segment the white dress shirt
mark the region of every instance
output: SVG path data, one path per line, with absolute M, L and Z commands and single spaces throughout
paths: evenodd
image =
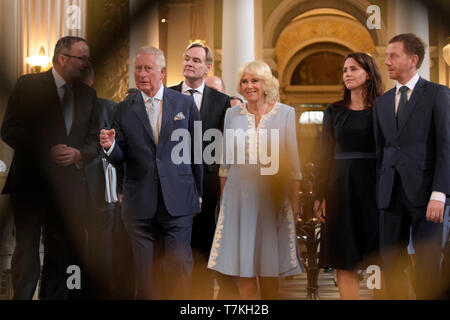
M 404 86 L 408 87 L 407 96 L 407 100 L 409 101 L 411 95 L 413 90 L 414 90 L 415 86 L 420 78 L 418 73 L 417 73 L 404 85 L 400 84 L 397 80 L 396 84 L 395 101 L 395 113 L 397 114 L 398 107 L 401 95 L 400 91 L 398 90 L 403 86 Z
M 63 87 L 66 83 L 66 82 L 58 72 L 53 68 L 52 67 L 52 72 L 55 83 L 57 90 L 58 95 L 61 103 L 62 103 L 65 92 L 65 90 Z
M 146 109 L 147 114 L 149 118 L 153 133 L 156 144 L 158 144 L 158 140 L 161 127 L 161 119 L 163 103 L 163 95 L 164 88 L 163 84 L 153 98 L 141 91 L 144 102 Z M 153 106 L 155 109 L 155 113 L 150 113 L 150 109 L 152 106 L 151 100 L 153 99 Z M 156 119 L 151 119 L 152 116 L 156 117 Z
M 154 98 L 154 103 L 155 107 L 157 104 L 158 112 L 158 128 L 155 128 L 156 129 L 158 129 L 158 135 L 160 130 L 161 124 L 161 118 L 163 102 L 162 103 L 163 97 L 164 87 L 162 84 L 160 88 L 158 91 L 153 98 Z M 143 92 L 141 90 L 140 92 L 143 98 L 146 109 L 147 111 L 150 106 L 150 97 Z M 108 151 L 107 151 L 103 149 L 105 153 L 106 153 L 109 157 L 112 152 L 115 146 L 115 140 L 114 140 L 111 146 Z M 157 144 L 157 137 L 155 137 L 155 141 Z M 154 129 L 154 128 L 152 128 L 153 131 Z M 155 135 L 155 130 L 154 133 Z
M 193 97 L 197 106 L 198 110 L 202 109 L 201 108 L 202 101 L 205 84 L 204 81 L 199 87 L 195 88 L 190 88 L 183 80 L 182 87 L 182 93 L 187 95 L 191 95 L 192 94 L 188 91 L 191 89 L 197 90 L 196 91 L 193 95 Z

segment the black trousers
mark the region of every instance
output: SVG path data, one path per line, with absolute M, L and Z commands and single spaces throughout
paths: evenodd
M 113 228 L 112 256 L 113 294 L 113 298 L 123 300 L 134 299 L 136 294 L 136 280 L 131 242 L 123 221 L 121 218 L 121 206 L 116 205 L 115 210 Z
M 417 299 L 433 299 L 439 295 L 440 281 L 440 267 L 442 232 L 442 224 L 426 221 L 426 207 L 415 207 L 408 201 L 403 188 L 400 176 L 396 173 L 390 206 L 380 212 L 380 251 L 385 278 L 386 291 L 389 299 L 407 299 L 407 280 L 405 272 L 409 260 L 407 249 L 411 226 L 412 228 L 412 240 L 416 255 L 416 274 L 415 285 Z
M 13 299 L 29 300 L 33 297 L 41 272 L 39 251 L 41 232 L 43 230 L 44 258 L 42 269 L 41 286 L 39 294 L 40 299 L 60 300 L 81 298 L 87 295 L 87 289 L 85 273 L 86 269 L 84 264 L 85 260 L 85 225 L 83 215 L 85 208 L 81 199 L 75 200 L 78 204 L 65 212 L 58 201 L 46 194 L 31 193 L 11 194 L 13 214 L 16 234 L 16 245 L 11 263 L 11 267 L 13 287 Z M 81 289 L 70 290 L 67 285 L 67 280 L 70 275 L 67 272 L 70 265 L 77 265 L 81 271 Z M 81 213 L 77 216 L 74 212 Z M 69 206 L 74 205 L 70 202 Z

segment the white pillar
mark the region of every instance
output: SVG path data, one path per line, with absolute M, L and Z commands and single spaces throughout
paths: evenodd
M 430 77 L 430 68 L 429 45 L 429 32 L 428 9 L 426 5 L 422 1 L 416 0 L 396 0 L 396 34 L 407 33 L 413 33 L 422 39 L 427 46 L 423 63 L 419 71 L 420 76 L 428 80 Z
M 130 30 L 130 51 L 129 86 L 131 88 L 136 87 L 134 79 L 134 59 L 137 49 L 143 46 L 150 46 L 159 47 L 159 9 L 157 1 L 135 0 L 130 0 L 129 4 L 131 21 Z
M 222 40 L 222 76 L 228 94 L 233 95 L 237 94 L 236 82 L 237 72 L 240 66 L 244 63 L 251 61 L 255 59 L 254 18 L 254 0 L 223 0 L 223 17 Z
M 168 23 L 167 51 L 166 55 L 167 59 L 167 86 L 170 86 L 178 84 L 184 80 L 183 71 L 183 54 L 185 49 L 189 43 L 190 40 L 195 40 L 191 38 L 192 34 L 192 1 L 188 1 L 176 0 L 178 1 L 169 2 L 168 5 L 169 10 Z

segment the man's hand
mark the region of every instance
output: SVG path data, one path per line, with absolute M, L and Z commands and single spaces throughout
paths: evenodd
M 115 130 L 113 129 L 108 130 L 102 129 L 100 132 L 99 136 L 100 144 L 107 152 L 112 145 L 114 141 L 115 137 Z
M 81 152 L 77 149 L 70 147 L 64 144 L 60 144 L 53 146 L 50 151 L 50 159 L 59 166 L 68 166 L 74 164 L 82 159 Z
M 426 219 L 435 223 L 443 223 L 443 222 L 445 203 L 442 202 L 437 200 L 430 200 L 427 207 L 426 215 Z

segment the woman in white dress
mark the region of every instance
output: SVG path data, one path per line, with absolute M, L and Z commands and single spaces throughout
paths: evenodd
M 272 74 L 268 65 L 260 61 L 253 61 L 242 66 L 238 73 L 238 91 L 248 101 L 244 104 L 228 109 L 225 118 L 223 148 L 223 163 L 219 171 L 222 197 L 215 235 L 208 263 L 208 267 L 223 274 L 236 277 L 241 298 L 246 299 L 277 299 L 279 277 L 302 273 L 297 247 L 295 223 L 299 210 L 298 195 L 301 176 L 296 137 L 295 112 L 293 108 L 278 102 L 278 81 Z

